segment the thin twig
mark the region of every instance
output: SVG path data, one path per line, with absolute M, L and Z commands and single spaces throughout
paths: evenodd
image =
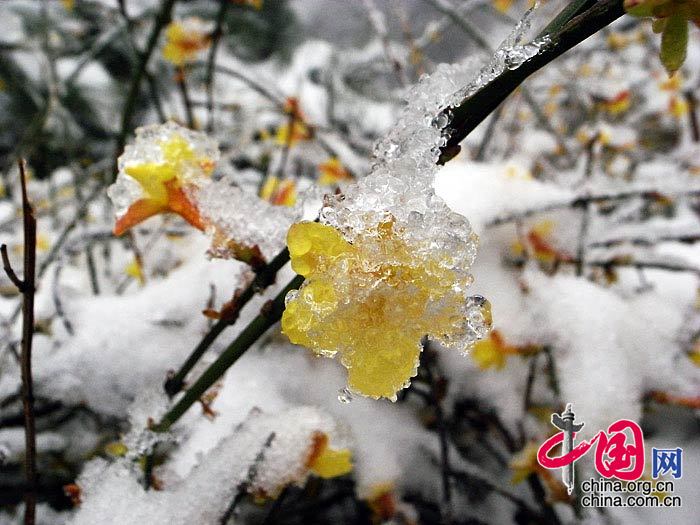
M 506 215 L 499 216 L 492 219 L 485 225 L 488 227 L 492 227 L 525 219 L 532 216 L 551 211 L 570 208 L 573 209 L 589 203 L 624 200 L 632 198 L 653 199 L 658 198 L 661 193 L 656 190 L 649 189 L 645 190 L 637 190 L 625 191 L 617 193 L 608 193 L 593 195 L 583 195 L 550 203 L 540 207 L 516 212 Z M 687 196 L 700 196 L 700 189 L 693 189 L 688 191 L 676 192 L 664 192 L 663 195 L 672 197 Z
M 700 142 L 700 124 L 698 119 L 697 108 L 698 104 L 697 99 L 693 91 L 690 90 L 683 93 L 688 105 L 688 115 L 692 141 L 696 143 Z
M 576 275 L 580 277 L 583 275 L 585 260 L 586 242 L 591 218 L 592 208 L 592 203 L 589 201 L 582 204 L 581 222 L 578 235 L 577 254 Z M 590 139 L 586 146 L 586 161 L 584 171 L 583 184 L 586 184 L 591 178 L 593 171 L 595 156 L 595 146 L 599 138 L 598 133 Z
M 207 59 L 205 83 L 206 90 L 207 123 L 206 128 L 207 132 L 212 133 L 214 126 L 214 120 L 213 116 L 214 104 L 214 81 L 216 57 L 218 49 L 223 33 L 223 23 L 225 19 L 227 9 L 231 2 L 228 0 L 220 0 L 220 6 L 216 17 L 215 28 L 211 37 L 211 45 Z
M 140 57 L 136 70 L 132 78 L 126 97 L 122 112 L 120 132 L 117 138 L 113 159 L 113 177 L 115 177 L 118 171 L 117 166 L 117 160 L 123 149 L 132 126 L 132 118 L 135 111 L 142 80 L 146 74 L 146 69 L 150 58 L 155 48 L 162 30 L 170 20 L 172 11 L 176 0 L 164 0 L 148 39 L 146 46 Z
M 623 15 L 624 11 L 622 0 L 600 0 L 596 2 L 588 2 L 585 10 L 572 18 L 562 17 L 567 21 L 549 35 L 552 43 L 514 69 L 508 69 L 467 97 L 457 106 L 447 109 L 453 116 L 445 131 L 449 136 L 447 143 L 442 148 L 441 164 L 457 155 L 461 149 L 459 143 L 501 103 L 514 90 L 529 76 L 584 40 Z
M 185 110 L 187 126 L 191 129 L 195 129 L 196 125 L 193 110 L 186 79 L 186 69 L 182 66 L 177 69 L 175 74 L 175 78 L 183 103 Z
M 370 23 L 381 42 L 387 62 L 395 74 L 397 79 L 403 88 L 408 84 L 408 80 L 402 64 L 398 58 L 394 53 L 389 39 L 385 16 L 377 7 L 373 0 L 363 0 L 364 5 L 367 12 Z
M 227 509 L 220 519 L 220 525 L 227 525 L 230 520 L 234 515 L 236 509 L 241 500 L 248 492 L 251 486 L 258 476 L 258 471 L 260 464 L 264 461 L 266 452 L 270 447 L 275 438 L 276 434 L 274 432 L 270 433 L 254 460 L 249 467 L 246 479 L 238 485 L 235 496 Z

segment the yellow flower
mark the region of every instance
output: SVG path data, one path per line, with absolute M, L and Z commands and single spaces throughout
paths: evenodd
M 173 123 L 167 123 L 161 126 L 152 126 L 141 130 L 137 136 L 136 145 L 129 146 L 120 160 L 120 172 L 116 182 L 108 192 L 117 207 L 126 209 L 119 213 L 114 229 L 115 235 L 120 235 L 132 227 L 155 215 L 167 212 L 177 213 L 195 227 L 202 230 L 206 227 L 188 190 L 195 187 L 200 179 L 208 179 L 215 165 L 215 160 L 200 150 L 210 148 L 204 135 L 192 132 Z M 140 198 L 128 200 L 132 194 L 135 181 L 141 193 Z M 142 156 L 149 160 L 143 162 L 138 162 Z M 162 160 L 151 160 L 155 155 Z M 204 142 L 203 146 L 193 141 Z M 124 199 L 128 201 L 124 207 Z
M 232 3 L 237 5 L 244 6 L 248 6 L 252 7 L 257 10 L 261 10 L 263 5 L 263 0 L 231 0 Z
M 514 455 L 510 462 L 509 466 L 513 472 L 511 480 L 511 483 L 518 484 L 527 479 L 532 474 L 536 472 L 540 468 L 537 459 L 538 445 L 530 441 L 524 448 Z
M 696 345 L 693 349 L 688 355 L 689 359 L 697 366 L 700 367 L 700 349 L 697 344 Z
M 517 353 L 517 348 L 514 352 L 512 347 L 506 345 L 499 331 L 493 329 L 489 338 L 478 342 L 474 346 L 471 355 L 481 369 L 485 370 L 492 367 L 498 369 L 502 369 L 506 363 L 508 354 L 513 353 Z
M 307 464 L 310 471 L 314 474 L 322 478 L 327 479 L 344 475 L 350 473 L 353 467 L 351 452 L 347 449 L 334 449 L 329 446 L 329 439 L 327 434 L 323 432 L 315 432 L 312 438 L 312 445 Z
M 284 111 L 288 117 L 286 122 L 277 129 L 276 136 L 277 143 L 282 146 L 291 146 L 300 141 L 311 139 L 313 135 L 311 128 L 306 125 L 303 114 L 300 109 L 298 99 L 294 97 L 289 97 L 285 102 Z
M 348 180 L 352 178 L 349 172 L 345 168 L 337 157 L 332 157 L 319 165 L 320 176 L 317 182 L 322 185 L 335 185 L 344 180 Z
M 395 489 L 392 483 L 379 483 L 372 486 L 367 501 L 374 517 L 382 523 L 389 521 L 395 516 L 397 509 L 397 501 L 394 493 Z
M 496 9 L 501 12 L 504 13 L 508 12 L 514 3 L 515 0 L 493 0 L 493 4 Z
M 43 252 L 48 251 L 51 246 L 50 239 L 44 234 L 37 234 L 36 245 L 37 250 Z
M 516 1 L 514 0 L 492 0 L 494 7 L 499 11 L 503 13 L 507 13 Z M 535 3 L 535 0 L 529 0 L 528 4 L 531 7 L 533 7 Z
M 208 47 L 211 39 L 210 34 L 206 29 L 205 23 L 201 19 L 193 17 L 180 21 L 172 21 L 165 30 L 166 42 L 162 52 L 164 58 L 177 66 L 182 66 L 186 63 L 195 59 L 200 52 Z
M 292 179 L 288 179 L 281 181 L 275 176 L 269 176 L 263 185 L 260 190 L 259 196 L 263 199 L 275 205 L 279 205 L 291 207 L 296 203 L 297 196 L 296 189 L 296 182 Z
M 674 117 L 679 119 L 686 115 L 689 110 L 689 106 L 687 101 L 683 98 L 675 95 L 670 98 L 669 103 L 669 111 Z
M 105 453 L 113 457 L 123 457 L 128 453 L 128 448 L 123 442 L 119 441 L 115 441 L 109 443 L 105 445 L 104 449 Z
M 66 11 L 72 11 L 74 7 L 75 3 L 75 0 L 61 0 L 62 5 Z
M 298 291 L 290 292 L 282 319 L 282 330 L 293 343 L 308 347 L 318 354 L 330 357 L 340 353 L 341 362 L 348 370 L 348 385 L 351 390 L 369 397 L 396 399 L 396 392 L 407 385 L 417 369 L 422 337 L 428 335 L 445 342 L 460 338 L 466 331 L 464 289 L 469 285 L 469 277 L 461 275 L 438 257 L 416 256 L 394 227 L 394 220 L 388 220 L 349 244 L 334 227 L 310 222 L 296 223 L 289 229 L 287 240 L 293 270 L 308 279 Z M 490 322 L 485 307 L 483 317 L 484 325 Z
M 126 266 L 125 270 L 125 274 L 137 280 L 140 284 L 144 284 L 144 277 L 142 267 L 137 258 L 135 258 Z
M 631 107 L 631 92 L 628 90 L 623 90 L 611 99 L 605 100 L 601 103 L 602 108 L 608 113 L 613 116 L 616 116 L 626 112 Z

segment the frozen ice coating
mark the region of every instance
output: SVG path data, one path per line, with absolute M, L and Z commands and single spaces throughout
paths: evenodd
M 278 413 L 267 414 L 254 409 L 246 420 L 209 452 L 186 478 L 164 485 L 163 490 L 146 492 L 138 481 L 138 472 L 134 464 L 124 458 L 109 464 L 100 458 L 89 463 L 78 480 L 83 501 L 70 524 L 76 525 L 100 523 L 109 515 L 112 522 L 127 525 L 146 523 L 157 525 L 184 525 L 194 523 L 218 523 L 238 491 L 242 488 L 253 495 L 274 496 L 287 484 L 303 484 L 310 473 L 310 462 L 317 453 L 317 436 L 321 434 L 333 438 L 336 433 L 334 419 L 318 409 L 309 407 L 298 407 Z
M 128 174 L 129 168 L 149 163 L 158 164 L 174 164 L 177 169 L 177 177 L 180 182 L 198 186 L 204 184 L 210 177 L 211 165 L 200 163 L 205 159 L 213 165 L 218 161 L 220 156 L 217 142 L 206 134 L 194 131 L 170 121 L 164 124 L 144 126 L 137 129 L 134 143 L 127 145 L 118 161 L 119 172 L 116 181 L 107 192 L 114 205 L 117 217 L 123 216 L 134 201 L 145 196 L 148 192 L 133 176 Z M 177 157 L 168 157 L 168 145 L 174 142 L 184 141 L 192 154 L 191 158 Z
M 513 70 L 518 68 L 527 60 L 537 55 L 551 43 L 550 37 L 545 35 L 529 42 L 521 42 L 531 28 L 532 18 L 540 2 L 536 2 L 518 22 L 512 31 L 495 52 L 490 60 L 473 79 L 460 85 L 460 89 L 457 93 L 457 99 L 461 100 L 470 96 L 507 70 Z
M 257 246 L 266 260 L 273 258 L 284 246 L 284 238 L 287 230 L 292 223 L 299 218 L 301 205 L 293 208 L 285 206 L 276 206 L 238 187 L 232 179 L 225 178 L 200 188 L 195 195 L 207 223 L 206 233 L 212 238 L 212 245 L 209 252 L 213 257 L 226 258 L 236 257 L 236 251 L 243 247 L 252 248 Z
M 433 185 L 440 149 L 446 142 L 443 130 L 450 118 L 443 110 L 462 100 L 458 88 L 468 83 L 481 68 L 478 59 L 457 66 L 441 65 L 433 75 L 424 77 L 407 95 L 408 104 L 401 113 L 397 125 L 375 148 L 375 161 L 372 172 L 341 194 L 327 197 L 320 215 L 320 224 L 302 223 L 292 226 L 287 237 L 293 268 L 307 279 L 299 291 L 290 292 L 282 322 L 283 330 L 292 342 L 312 348 L 320 355 L 333 356 L 339 352 L 342 364 L 348 369 L 349 390 L 370 397 L 396 399 L 396 393 L 407 385 L 416 373 L 423 335 L 464 351 L 489 332 L 491 321 L 490 306 L 482 297 L 468 297 L 467 290 L 472 281 L 469 270 L 476 256 L 478 239 L 466 218 L 452 211 L 434 191 Z M 404 325 L 411 318 L 409 331 Z

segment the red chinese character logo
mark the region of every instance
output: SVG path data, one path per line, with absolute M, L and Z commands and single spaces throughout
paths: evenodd
M 638 424 L 630 420 L 622 419 L 611 424 L 606 431 L 601 430 L 590 440 L 574 445 L 575 434 L 584 424 L 573 424 L 574 416 L 569 404 L 566 411 L 562 415 L 554 414 L 552 418 L 553 424 L 563 430 L 545 441 L 538 450 L 538 462 L 544 467 L 550 469 L 563 468 L 563 480 L 571 493 L 573 489 L 573 463 L 584 455 L 595 445 L 595 467 L 599 474 L 605 478 L 615 478 L 625 481 L 637 480 L 642 476 L 644 468 L 644 443 L 642 431 Z M 563 444 L 562 454 L 557 457 L 550 457 L 549 452 L 559 444 Z

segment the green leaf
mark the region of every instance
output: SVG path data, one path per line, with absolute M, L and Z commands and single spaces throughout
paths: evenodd
M 624 7 L 627 13 L 633 16 L 642 17 L 649 17 L 654 16 L 654 9 L 665 2 L 667 0 L 625 0 Z
M 688 36 L 688 23 L 685 17 L 677 14 L 668 17 L 662 36 L 660 59 L 670 76 L 682 66 L 685 60 L 687 52 Z

